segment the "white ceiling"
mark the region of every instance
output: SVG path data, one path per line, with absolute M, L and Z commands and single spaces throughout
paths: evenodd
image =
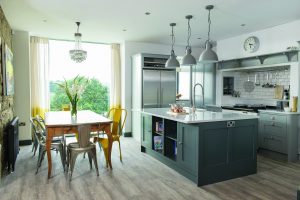
M 207 35 L 208 26 L 207 23 L 207 13 L 205 6 L 211 4 L 216 7 L 211 11 L 212 26 L 211 39 L 218 40 L 278 25 L 300 19 L 300 0 L 200 0 L 86 0 L 0 0 L 0 4 L 10 24 L 14 30 L 23 30 L 28 31 L 33 35 L 42 36 L 57 39 L 64 39 L 73 40 L 73 34 L 76 30 L 75 21 L 80 21 L 82 24 L 80 28 L 84 41 L 108 43 L 127 41 L 148 42 L 170 44 L 170 30 L 169 23 L 174 22 L 178 24 L 175 28 L 176 45 L 185 45 L 187 34 L 187 23 L 185 16 L 191 13 L 194 17 L 191 22 L 192 33 L 191 44 L 195 46 L 203 45 Z M 148 11 L 152 14 L 148 16 L 143 13 Z M 247 24 L 243 27 L 239 25 Z M 127 29 L 124 33 L 123 29 Z

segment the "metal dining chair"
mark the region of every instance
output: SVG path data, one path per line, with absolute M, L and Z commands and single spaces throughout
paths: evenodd
M 78 138 L 77 142 L 71 143 L 68 144 L 67 149 L 67 173 L 70 168 L 70 178 L 69 180 L 71 181 L 75 163 L 76 161 L 77 156 L 82 153 L 87 153 L 88 155 L 90 165 L 90 169 L 92 169 L 92 161 L 93 159 L 94 163 L 96 169 L 96 173 L 98 177 L 99 175 L 97 162 L 96 153 L 96 145 L 90 141 L 91 128 L 90 125 L 79 125 L 78 130 Z
M 119 145 L 120 162 L 121 161 L 122 163 L 122 155 L 121 151 L 120 138 L 122 134 L 122 132 L 127 116 L 127 111 L 126 109 L 118 108 L 111 108 L 108 113 L 107 117 L 112 119 L 113 121 L 111 129 L 111 131 L 113 142 L 117 141 Z M 98 133 L 98 137 L 95 137 L 94 140 L 95 142 L 98 141 L 100 149 L 100 150 L 103 149 L 106 160 L 106 166 L 108 166 L 108 138 L 106 137 L 100 136 Z M 123 119 L 122 117 L 123 115 Z
M 37 166 L 36 173 L 38 173 L 38 171 L 44 158 L 46 151 L 46 132 L 45 128 L 38 117 L 33 117 L 35 118 L 31 118 L 30 120 L 34 134 L 35 140 L 38 141 L 39 149 Z M 64 172 L 65 170 L 65 153 L 63 145 L 63 142 L 60 140 L 53 140 L 51 144 L 51 150 L 55 150 L 60 153 L 61 161 L 63 166 Z

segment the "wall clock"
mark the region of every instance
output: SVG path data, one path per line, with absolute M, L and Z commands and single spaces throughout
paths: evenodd
M 259 49 L 259 47 L 260 43 L 258 38 L 254 36 L 251 36 L 247 38 L 244 42 L 244 49 L 245 51 L 250 53 L 255 52 Z

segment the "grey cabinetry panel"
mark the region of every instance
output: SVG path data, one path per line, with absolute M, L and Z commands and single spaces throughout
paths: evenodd
M 198 185 L 202 185 L 242 176 L 255 173 L 257 168 L 256 167 L 257 132 L 258 129 L 257 124 L 257 120 L 238 120 L 234 121 L 235 127 L 227 127 L 227 122 L 204 123 L 199 125 L 199 166 Z
M 148 115 L 142 115 L 142 127 L 141 142 L 144 147 L 151 148 L 152 146 L 152 116 Z
M 149 108 L 153 107 L 154 108 L 159 107 L 160 103 L 160 71 L 156 70 L 143 70 L 143 81 L 144 79 L 143 86 L 143 105 L 145 108 Z M 135 98 L 139 98 L 137 97 L 132 97 Z
M 261 114 L 260 116 L 260 120 L 259 141 L 259 147 L 281 153 L 287 154 L 287 117 L 282 115 L 268 114 Z
M 203 146 L 200 146 L 204 153 L 204 158 L 203 163 L 206 167 L 210 167 L 222 165 L 227 164 L 228 154 L 227 147 L 228 149 L 228 141 L 227 136 L 228 138 L 228 132 L 227 128 L 218 127 L 214 127 L 216 128 L 208 129 L 203 131 Z
M 160 92 L 161 96 L 160 101 L 161 99 L 161 107 L 169 107 L 169 104 L 174 103 L 175 103 L 176 99 L 176 71 L 172 70 L 173 71 L 161 70 L 161 90 Z
M 198 157 L 198 144 L 199 128 L 196 126 L 194 126 L 186 124 L 178 123 L 177 128 L 177 158 L 177 163 L 180 168 L 194 175 L 197 175 Z

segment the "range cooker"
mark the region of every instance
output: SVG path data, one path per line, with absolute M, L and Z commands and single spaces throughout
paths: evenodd
M 246 112 L 258 113 L 258 110 L 265 110 L 271 107 L 263 104 L 236 104 L 232 106 L 222 106 L 222 109 L 233 110 Z

